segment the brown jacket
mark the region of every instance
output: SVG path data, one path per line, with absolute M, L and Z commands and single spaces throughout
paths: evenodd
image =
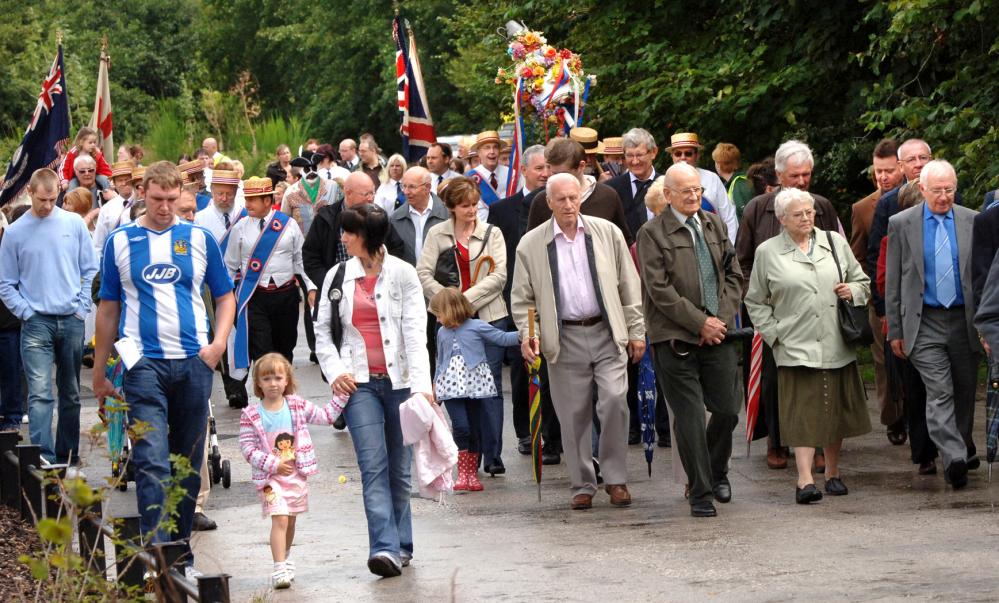
M 647 334 L 652 344 L 676 339 L 696 345 L 700 339 L 700 331 L 709 316 L 703 308 L 699 269 L 692 235 L 671 209 L 667 208 L 659 215 L 639 229 L 637 246 L 638 258 L 643 287 L 643 305 Z M 731 328 L 739 310 L 744 280 L 732 246 L 728 239 L 726 226 L 719 216 L 699 210 L 699 217 L 705 242 L 709 248 L 718 278 L 719 306 L 718 318 Z
M 779 191 L 774 191 L 753 198 L 745 207 L 735 246 L 742 272 L 747 277 L 751 274 L 756 249 L 760 244 L 781 233 L 783 229 L 774 213 L 774 200 Z M 815 217 L 814 226 L 819 229 L 843 233 L 837 214 L 830 201 L 824 197 L 810 193 L 814 200 Z
M 878 189 L 852 205 L 851 214 L 851 220 L 850 247 L 861 266 L 866 266 L 867 262 L 868 244 L 871 227 L 876 206 L 882 192 Z

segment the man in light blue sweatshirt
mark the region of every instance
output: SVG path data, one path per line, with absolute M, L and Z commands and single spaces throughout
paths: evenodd
M 78 463 L 80 424 L 79 380 L 84 336 L 84 320 L 91 307 L 91 285 L 98 268 L 97 259 L 89 232 L 80 216 L 54 206 L 59 194 L 59 178 L 53 170 L 41 169 L 33 174 L 28 187 L 32 202 L 31 210 L 6 230 L 0 246 L 0 300 L 22 321 L 21 354 L 28 385 L 29 429 L 31 442 L 40 446 L 43 459 L 49 463 L 62 462 Z M 54 444 L 52 432 L 52 418 L 54 407 L 51 378 L 53 364 L 56 368 L 56 385 L 58 389 L 58 418 Z

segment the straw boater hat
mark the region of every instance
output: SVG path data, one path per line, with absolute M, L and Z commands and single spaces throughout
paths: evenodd
M 131 177 L 133 169 L 133 164 L 127 161 L 125 162 L 119 162 L 113 163 L 111 167 L 112 173 L 111 175 L 112 179 L 121 176 L 127 176 Z
M 144 177 L 144 174 L 147 168 L 139 166 L 140 167 L 133 167 L 131 171 L 131 180 L 133 183 L 142 181 Z
M 212 174 L 212 178 L 211 180 L 212 184 L 239 186 L 241 181 L 236 171 L 230 170 L 214 170 Z
M 671 146 L 667 148 L 667 151 L 671 151 L 679 148 L 696 148 L 701 149 L 704 147 L 699 142 L 698 135 L 694 133 L 685 132 L 687 133 L 678 133 L 671 136 Z
M 491 143 L 495 143 L 501 146 L 501 140 L 497 131 L 488 130 L 490 131 L 483 131 L 476 135 L 475 142 L 471 145 L 470 150 L 475 151 L 484 144 Z
M 260 197 L 269 196 L 273 195 L 273 184 L 270 178 L 251 177 L 243 182 L 243 193 L 245 198 Z
M 623 137 L 612 137 L 604 139 L 602 142 L 604 146 L 603 155 L 624 155 L 623 141 Z
M 178 168 L 183 174 L 187 174 L 192 177 L 195 173 L 203 172 L 204 167 L 201 161 L 197 160 L 193 160 L 179 164 Z
M 592 128 L 582 127 L 571 128 L 569 135 L 570 139 L 575 141 L 581 145 L 587 154 L 601 154 L 605 152 L 603 144 L 598 141 L 598 132 Z

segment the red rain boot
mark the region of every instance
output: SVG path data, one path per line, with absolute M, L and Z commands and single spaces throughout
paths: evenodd
M 477 476 L 478 470 L 479 453 L 467 453 L 469 459 L 468 484 L 468 490 L 473 491 L 482 491 L 484 488 Z
M 462 450 L 458 454 L 458 478 L 453 487 L 453 491 L 465 491 L 470 490 L 469 477 L 470 472 L 474 469 L 472 455 L 467 451 Z

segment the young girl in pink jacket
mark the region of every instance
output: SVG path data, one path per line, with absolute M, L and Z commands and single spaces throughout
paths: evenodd
M 289 588 L 294 577 L 294 563 L 288 559 L 294 536 L 297 515 L 307 511 L 307 476 L 317 473 L 317 461 L 307 424 L 330 425 L 339 417 L 346 402 L 334 399 L 321 408 L 294 394 L 297 388 L 292 366 L 285 357 L 277 353 L 269 353 L 257 360 L 253 369 L 254 392 L 261 402 L 242 410 L 239 439 L 242 454 L 252 467 L 252 479 L 260 494 L 264 515 L 272 518 L 270 544 L 274 565 L 272 584 L 275 589 Z

